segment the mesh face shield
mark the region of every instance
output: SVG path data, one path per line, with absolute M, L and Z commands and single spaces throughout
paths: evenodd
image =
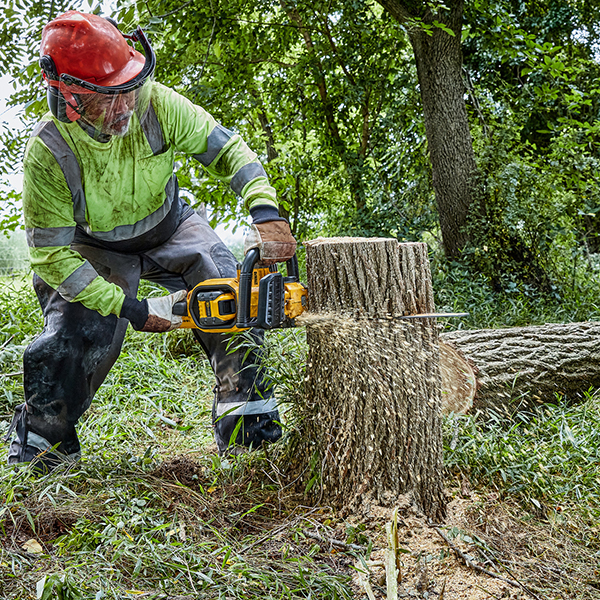
M 125 136 L 128 130 L 134 112 L 141 121 L 148 110 L 156 61 L 154 52 L 140 27 L 132 35 L 123 35 L 126 39 L 139 42 L 143 50 L 145 61 L 140 71 L 131 79 L 122 84 L 104 86 L 92 83 L 66 73 L 59 75 L 48 73 L 48 57 L 44 56 L 40 61 L 48 82 L 49 105 L 52 111 L 59 120 L 70 122 L 78 120 L 84 126 L 104 136 Z M 131 67 L 135 69 L 135 64 Z
M 81 123 L 104 135 L 112 135 L 123 136 L 127 133 L 132 115 L 136 114 L 139 120 L 142 120 L 149 106 L 153 77 L 148 77 L 138 88 L 127 91 L 123 90 L 110 93 L 103 91 L 92 91 L 74 83 L 70 85 L 60 80 L 58 89 L 60 94 L 65 99 L 67 115 L 70 109 L 76 112 Z

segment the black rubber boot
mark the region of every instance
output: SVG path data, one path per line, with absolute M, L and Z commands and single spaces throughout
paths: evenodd
M 49 473 L 60 464 L 66 462 L 71 462 L 79 458 L 79 452 L 69 455 L 65 455 L 58 451 L 43 437 L 31 430 L 28 417 L 26 404 L 20 404 L 15 409 L 13 419 L 7 433 L 5 441 L 9 441 L 10 436 L 14 431 L 15 435 L 10 444 L 8 456 L 8 464 L 30 463 L 35 471 L 43 475 Z

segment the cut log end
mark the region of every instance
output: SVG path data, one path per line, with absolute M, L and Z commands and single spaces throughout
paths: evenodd
M 472 408 L 477 388 L 475 371 L 464 355 L 451 343 L 439 340 L 441 380 L 442 378 L 442 395 L 441 393 L 442 414 L 447 415 L 452 413 L 459 414 L 464 414 Z

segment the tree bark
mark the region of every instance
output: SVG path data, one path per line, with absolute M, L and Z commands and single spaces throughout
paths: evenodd
M 433 27 L 429 31 L 415 25 L 408 25 L 408 33 L 415 57 L 433 178 L 433 182 L 444 249 L 448 257 L 457 257 L 469 239 L 465 227 L 471 203 L 471 182 L 476 166 L 464 96 L 465 88 L 462 78 L 462 57 L 461 42 L 463 7 L 463 0 L 449 0 L 446 4 L 448 9 L 436 14 L 425 8 L 425 3 L 406 0 L 377 0 L 398 21 L 405 23 L 411 19 L 418 18 L 426 25 Z M 451 30 L 454 35 L 432 24 L 435 20 Z
M 581 400 L 589 389 L 600 387 L 600 323 L 593 322 L 558 324 L 502 329 L 470 330 L 444 333 L 441 337 L 444 343 L 453 346 L 473 368 L 476 384 L 473 406 L 477 408 L 494 409 L 503 412 L 511 412 L 556 400 L 558 394 L 572 401 Z M 454 392 L 447 388 L 443 393 L 450 401 Z M 458 399 L 455 403 L 459 404 L 465 400 Z
M 400 244 L 395 240 L 371 238 L 330 238 L 306 242 L 310 316 L 305 320 L 309 348 L 306 385 L 306 405 L 303 410 L 307 443 L 316 449 L 320 460 L 322 491 L 331 505 L 349 512 L 368 502 L 392 505 L 401 494 L 410 493 L 421 510 L 434 520 L 442 518 L 445 510 L 442 455 L 438 334 L 433 320 L 398 321 L 395 316 L 428 312 L 434 308 L 426 244 Z

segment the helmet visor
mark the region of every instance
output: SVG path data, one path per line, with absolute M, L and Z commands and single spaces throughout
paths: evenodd
M 141 121 L 147 112 L 150 101 L 153 77 L 156 61 L 154 53 L 142 30 L 138 27 L 134 34 L 126 37 L 135 41 L 139 41 L 144 51 L 145 62 L 140 72 L 130 80 L 118 85 L 110 86 L 102 86 L 85 81 L 65 73 L 58 77 L 58 89 L 65 101 L 67 114 L 74 120 L 81 120 L 82 124 L 92 128 L 101 134 L 123 136 L 127 133 L 134 112 Z
M 82 124 L 104 135 L 112 135 L 123 136 L 127 134 L 132 117 L 135 112 L 140 122 L 144 117 L 149 107 L 153 78 L 149 77 L 141 86 L 134 90 L 115 93 L 92 92 L 81 87 L 72 85 L 68 86 L 59 81 L 59 89 L 66 102 L 68 111 L 69 108 L 78 114 L 78 118 Z

